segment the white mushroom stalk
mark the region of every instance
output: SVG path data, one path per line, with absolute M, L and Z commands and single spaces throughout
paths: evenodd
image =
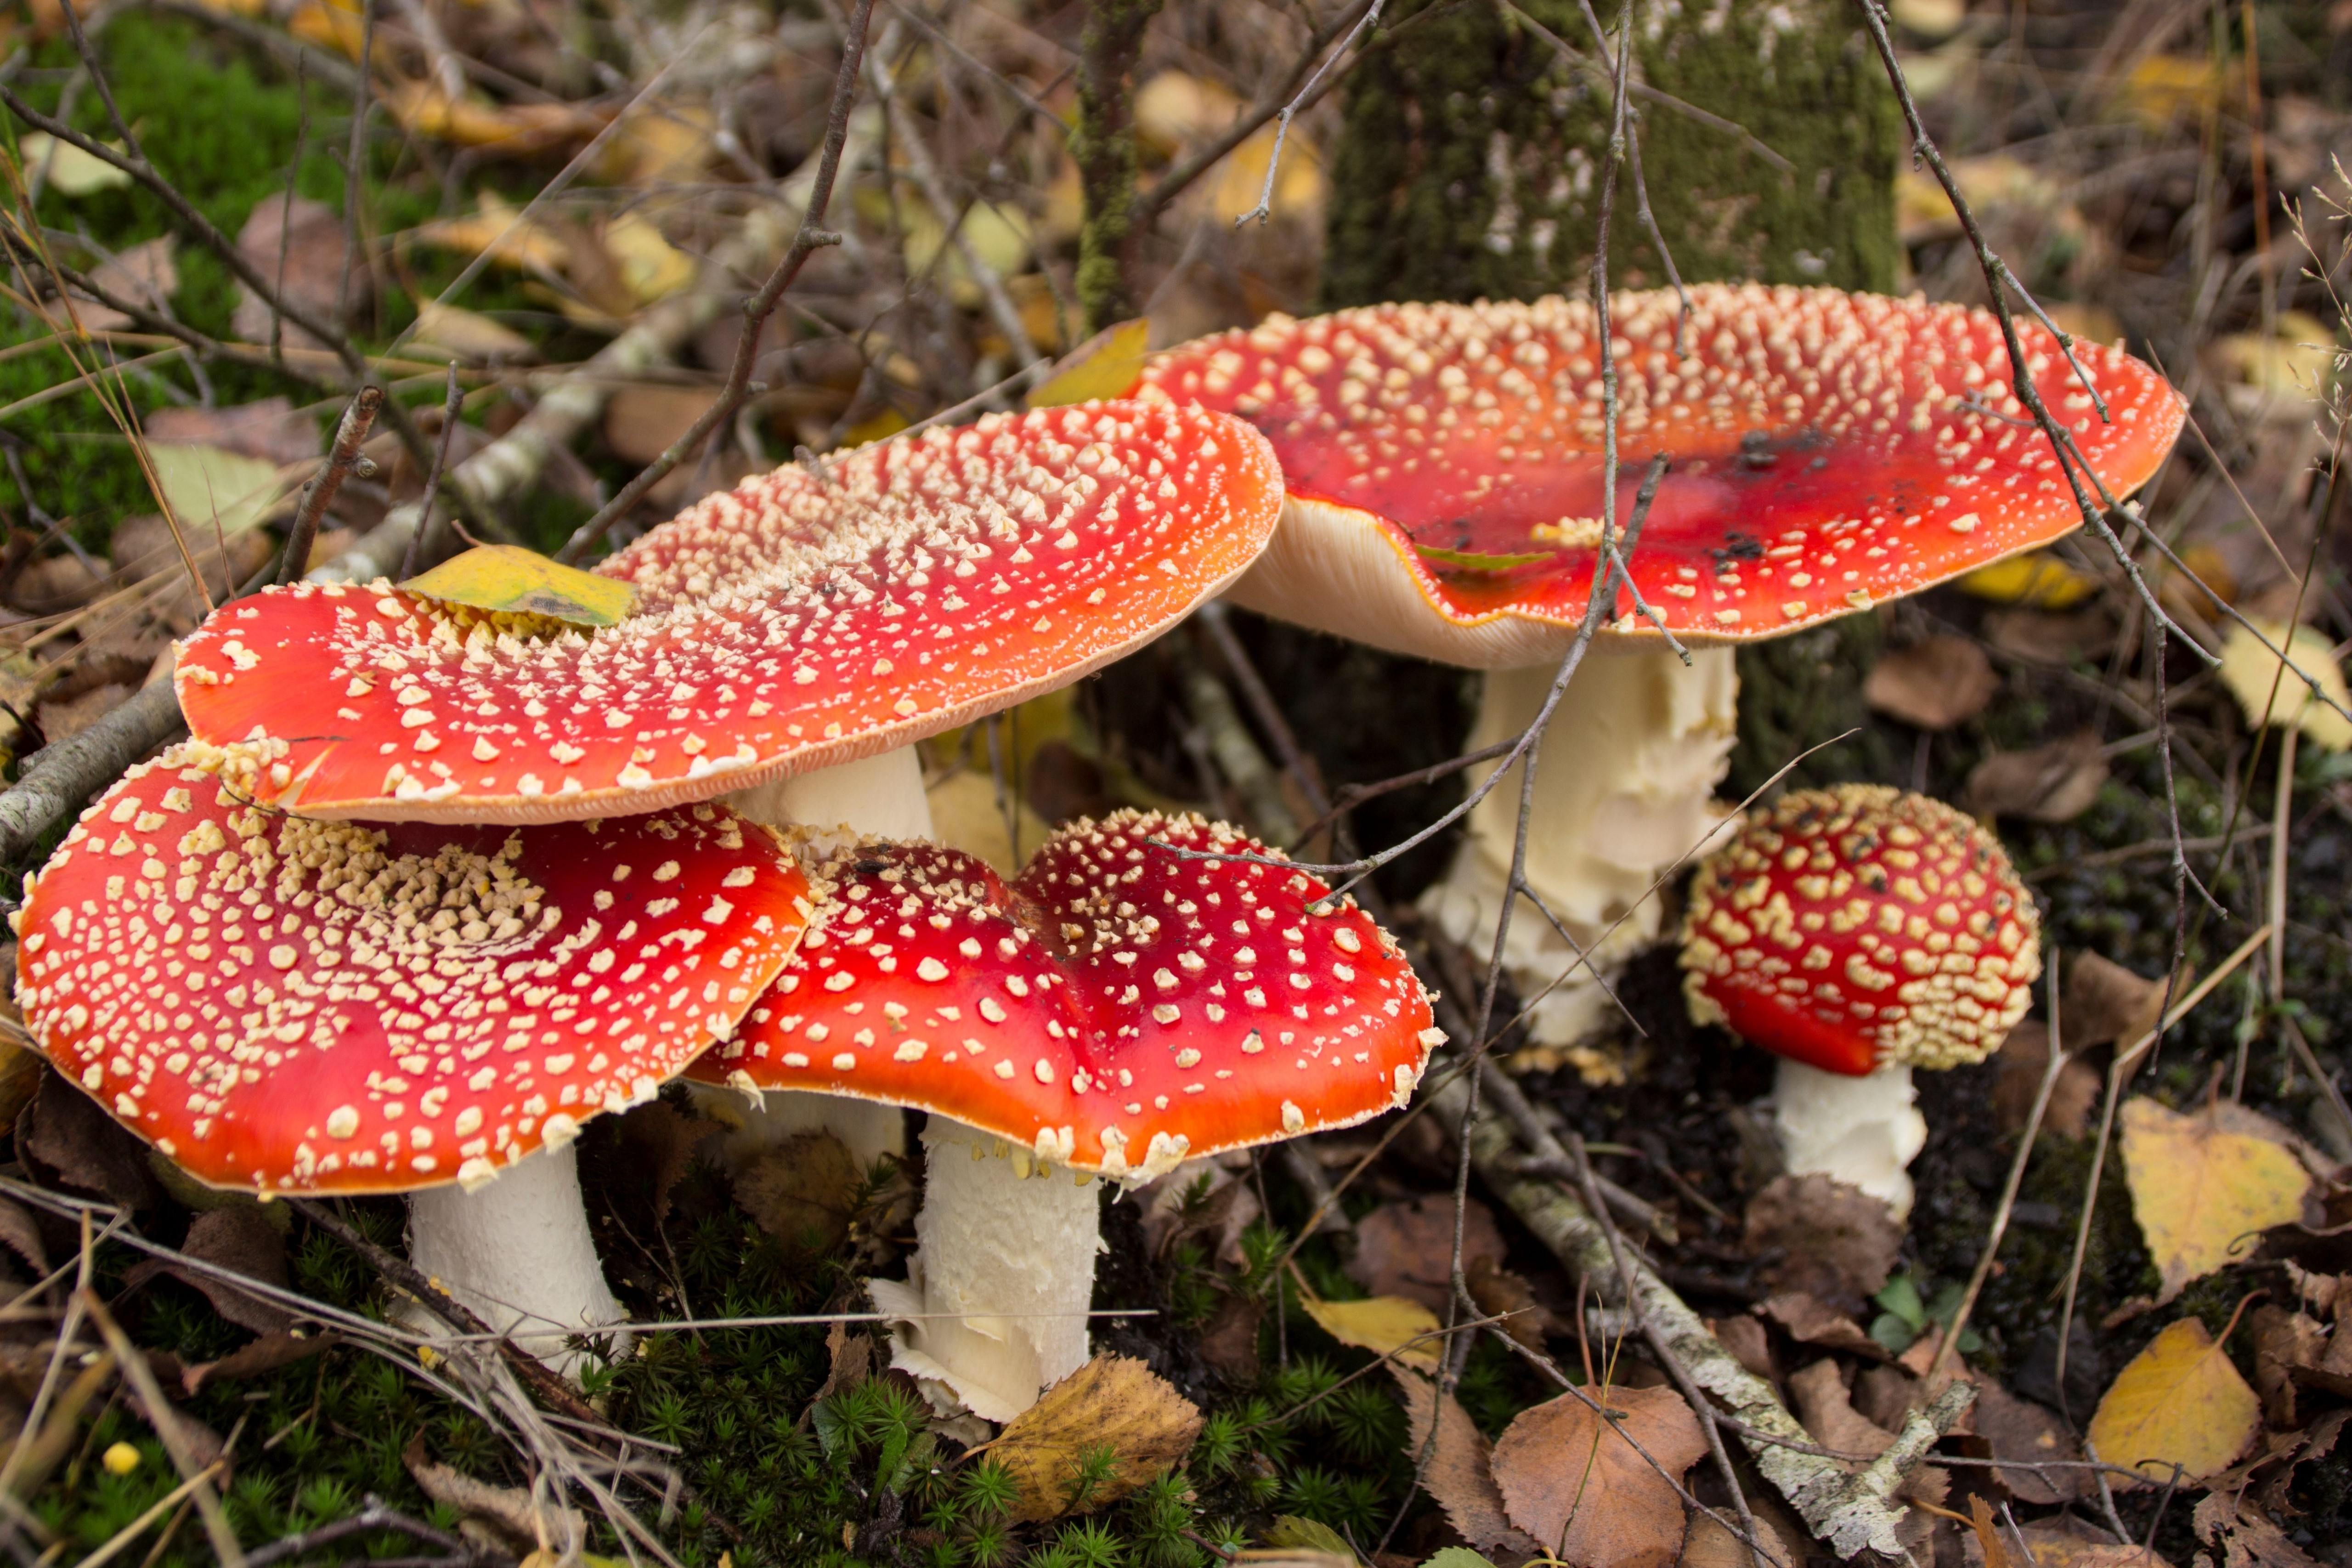
M 893 1363 L 930 1385 L 935 1404 L 1003 1423 L 1034 1404 L 1038 1392 L 1080 1368 L 1089 1358 L 1088 1316 L 1099 1242 L 1100 1180 L 1045 1160 L 985 1131 L 935 1115 L 925 1127 L 926 1190 L 916 1223 L 918 1244 L 905 1284 L 877 1279 L 869 1286 L 877 1309 L 899 1319 Z
M 569 1375 L 580 1357 L 565 1346 L 568 1337 L 591 1335 L 624 1321 L 625 1314 L 604 1279 L 587 1223 L 578 1179 L 576 1148 L 568 1144 L 529 1158 L 472 1190 L 456 1184 L 420 1191 L 410 1196 L 409 1253 L 411 1263 L 497 1331 L 510 1332 L 517 1346 Z
M 1658 935 L 1663 907 L 1656 884 L 1678 864 L 1702 851 L 1726 815 L 1714 799 L 1735 738 L 1737 673 L 1730 648 L 1693 648 L 1690 667 L 1668 651 L 1615 651 L 1594 646 L 1549 722 L 1538 749 L 1524 874 L 1542 910 L 1524 900 L 1514 912 L 1504 954 L 1506 972 L 1528 1015 L 1529 1038 L 1558 1049 L 1589 1077 L 1621 1074 L 1621 1064 L 1580 1043 L 1601 1032 L 1612 1007 L 1602 980 Z M 1466 835 L 1447 874 L 1423 895 L 1422 906 L 1450 939 L 1484 959 L 1494 940 L 1518 831 L 1521 773 L 1515 766 L 1470 813 Z M 1514 740 L 1535 721 L 1554 676 L 1552 667 L 1490 670 L 1484 678 L 1480 712 L 1465 751 Z

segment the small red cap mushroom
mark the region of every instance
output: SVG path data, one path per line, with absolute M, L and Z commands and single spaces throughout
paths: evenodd
M 1895 1065 L 1937 1068 L 1971 1064 L 1992 1053 L 2027 1009 L 2040 966 L 2038 910 L 1997 839 L 1974 819 L 1933 798 L 1875 785 L 1849 784 L 1824 791 L 1795 791 L 1751 819 L 1704 862 L 1691 887 L 1681 960 L 1693 1019 L 1723 1025 L 1756 1047 L 1826 1071 L 1858 1076 Z
M 716 806 L 527 830 L 319 822 L 266 810 L 242 801 L 215 774 L 171 757 L 135 768 L 87 811 L 36 879 L 19 917 L 18 996 L 32 1037 L 59 1072 L 201 1181 L 268 1192 L 381 1194 L 487 1178 L 534 1150 L 568 1143 L 587 1118 L 640 1101 L 732 1028 L 782 965 L 808 914 L 806 879 L 771 832 Z
M 1631 574 L 1643 598 L 1685 643 L 1766 639 L 1916 590 L 2065 534 L 2082 521 L 2057 459 L 2011 390 L 2008 354 L 1990 313 L 1912 299 L 1751 285 L 1695 287 L 1684 358 L 1675 353 L 1679 298 L 1671 289 L 1616 296 L 1611 308 L 1620 400 L 1619 526 L 1630 517 L 1643 468 L 1655 452 L 1674 460 L 1648 514 Z M 1543 662 L 1583 616 L 1600 556 L 1603 404 L 1591 305 L 1555 298 L 1524 303 L 1388 304 L 1297 321 L 1280 318 L 1170 350 L 1150 363 L 1139 393 L 1239 413 L 1271 438 L 1293 505 L 1276 542 L 1236 595 L 1255 608 L 1366 641 L 1479 668 Z M 2115 494 L 2128 494 L 2152 476 L 2182 425 L 2182 403 L 2160 377 L 2121 351 L 2084 342 L 2074 349 L 2113 417 L 2104 423 L 2048 331 L 2020 324 L 2039 394 Z M 1621 598 L 1608 631 L 1643 641 L 1659 635 Z
M 1280 473 L 1262 437 L 1229 416 L 1160 404 L 1106 403 L 997 416 L 883 443 L 838 459 L 822 475 L 793 464 L 697 505 L 599 568 L 636 586 L 635 615 L 594 635 L 428 599 L 388 586 L 284 586 L 222 608 L 183 645 L 177 676 L 182 707 L 197 739 L 236 751 L 239 775 L 257 800 L 316 816 L 404 820 L 548 821 L 653 810 L 891 750 L 1075 679 L 1153 637 L 1242 572 L 1265 544 L 1281 510 Z
M 818 908 L 800 948 L 732 1041 L 695 1062 L 691 1077 L 746 1089 L 812 1089 L 928 1110 L 1009 1140 L 1057 1164 L 1119 1178 L 1160 1173 L 1184 1158 L 1356 1123 L 1407 1100 L 1436 1037 L 1428 1001 L 1404 956 L 1368 915 L 1304 871 L 1251 862 L 1185 858 L 1162 845 L 1225 855 L 1270 853 L 1234 829 L 1197 819 L 1124 812 L 1056 831 L 1010 888 L 975 856 L 931 846 L 858 845 L 817 870 Z

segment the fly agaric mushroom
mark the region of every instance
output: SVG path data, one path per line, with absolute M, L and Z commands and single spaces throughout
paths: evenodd
M 87 810 L 27 890 L 19 921 L 18 994 L 31 1036 L 59 1073 L 201 1182 L 260 1194 L 411 1194 L 411 1258 L 499 1329 L 526 1324 L 525 1348 L 551 1355 L 562 1337 L 620 1320 L 590 1239 L 572 1145 L 584 1120 L 641 1101 L 733 1027 L 783 963 L 807 916 L 806 880 L 772 834 L 715 806 L 530 829 L 315 822 L 247 804 L 194 745 L 133 770 Z
M 2026 1010 L 2041 967 L 2038 910 L 1997 839 L 1974 819 L 1935 799 L 1884 786 L 1853 784 L 1790 794 L 1741 826 L 1703 863 L 1692 885 L 1680 956 L 1690 1014 L 1698 1024 L 1717 1023 L 1780 1058 L 1774 1098 L 1780 1135 L 1790 1171 L 1825 1173 L 1887 1201 L 1900 1218 L 1907 1215 L 1913 1192 L 1905 1169 L 1925 1142 L 1926 1125 L 1913 1105 L 1912 1069 L 1971 1065 L 1992 1053 Z
M 927 1185 L 908 1283 L 874 1282 L 877 1305 L 904 1317 L 896 1362 L 984 1418 L 1006 1421 L 1087 1360 L 1087 1320 L 1098 1232 L 1097 1178 L 1141 1183 L 1191 1157 L 1353 1124 L 1408 1100 L 1435 1038 L 1429 1003 L 1403 954 L 1367 915 L 1304 872 L 1250 861 L 1185 858 L 1171 849 L 1268 856 L 1271 852 L 1223 825 L 1125 812 L 1055 832 L 1010 888 L 976 856 L 934 846 L 856 845 L 816 869 L 817 909 L 800 947 L 732 1041 L 696 1061 L 693 1076 L 741 1087 L 808 1089 L 929 1110 Z
M 1114 402 L 1003 416 L 873 446 L 815 473 L 793 464 L 702 502 L 604 562 L 598 571 L 635 585 L 634 615 L 595 634 L 447 605 L 394 588 L 292 585 L 224 607 L 182 647 L 178 689 L 194 734 L 219 744 L 268 742 L 274 753 L 251 782 L 257 799 L 320 817 L 531 822 L 633 812 L 721 795 L 752 819 L 910 838 L 932 831 L 914 742 L 1072 682 L 1155 637 L 1245 569 L 1271 536 L 1282 502 L 1278 470 L 1265 440 L 1238 420 L 1198 410 Z M 753 1139 L 776 1139 L 812 1122 L 832 1126 L 861 1163 L 901 1148 L 898 1117 L 782 1100 Z
M 1612 353 L 1620 402 L 1619 528 L 1654 455 L 1670 458 L 1630 567 L 1642 598 L 1694 655 L 1686 669 L 1624 596 L 1604 608 L 1595 652 L 1554 712 L 1542 748 L 1525 874 L 1587 952 L 1629 911 L 1594 963 L 1601 966 L 1656 934 L 1655 878 L 1701 842 L 1717 819 L 1712 795 L 1733 742 L 1737 679 L 1729 646 L 1797 632 L 2053 541 L 2082 521 L 2048 442 L 2023 420 L 1997 321 L 1984 310 L 1822 289 L 1694 287 L 1684 357 L 1675 352 L 1679 298 L 1670 290 L 1612 297 Z M 1592 309 L 1553 297 L 1531 304 L 1387 305 L 1226 333 L 1166 352 L 1147 366 L 1141 391 L 1240 413 L 1273 440 L 1289 499 L 1276 541 L 1231 597 L 1264 613 L 1391 649 L 1490 671 L 1471 747 L 1517 738 L 1534 718 L 1593 592 L 1601 529 L 1603 403 Z M 2182 406 L 2162 379 L 2122 352 L 2085 342 L 2074 350 L 2113 418 L 2105 422 L 2046 331 L 2021 325 L 2034 384 L 2113 493 L 2126 495 L 2150 478 L 2181 425 Z M 1467 841 L 1427 906 L 1457 941 L 1495 930 L 1516 836 L 1519 789 L 1507 782 L 1473 810 Z M 1545 1044 L 1575 1045 L 1605 1002 L 1567 943 L 1533 913 L 1513 922 L 1506 961 L 1523 995 L 1538 995 L 1530 1033 Z

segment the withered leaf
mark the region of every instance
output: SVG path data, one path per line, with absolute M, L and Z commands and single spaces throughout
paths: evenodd
M 2177 1461 L 2186 1479 L 2201 1479 L 2231 1465 L 2251 1442 L 2260 1424 L 2260 1401 L 2200 1320 L 2190 1316 L 2168 1324 L 2119 1374 L 2102 1399 L 2087 1434 L 2103 1461 L 2143 1471 L 2156 1481 L 2166 1480 Z M 2119 1488 L 2137 1484 L 2117 1478 Z
M 2132 1044 L 2155 1026 L 2163 1005 L 2166 983 L 2162 977 L 2148 979 L 2095 952 L 2084 949 L 2070 956 L 2063 995 L 2063 1019 L 2068 1049 L 2075 1050 L 2112 1042 Z
M 2254 1348 L 2253 1386 L 2263 1398 L 2267 1416 L 2275 1426 L 2292 1426 L 2295 1419 L 2295 1372 L 2318 1367 L 2329 1349 L 2327 1330 L 2309 1315 L 2266 1304 L 2256 1308 L 2248 1321 Z
M 1591 1568 L 1669 1568 L 1680 1549 L 1685 1524 L 1683 1504 L 1670 1476 L 1677 1479 L 1707 1451 L 1704 1433 L 1682 1396 L 1671 1387 L 1635 1389 L 1601 1385 L 1588 1392 L 1611 1410 L 1622 1413 L 1622 1431 L 1571 1393 L 1519 1413 L 1496 1445 L 1492 1468 L 1510 1521 L 1566 1560 Z M 1663 1476 L 1634 1447 L 1628 1436 L 1668 1474 Z
M 1752 1256 L 1777 1249 L 1782 1256 L 1765 1274 L 1773 1289 L 1805 1291 L 1842 1310 L 1859 1314 L 1867 1298 L 1885 1286 L 1900 1250 L 1903 1233 L 1885 1204 L 1855 1187 L 1819 1173 L 1779 1176 L 1752 1197 L 1745 1214 L 1744 1246 Z
M 1991 1097 L 1997 1121 L 2004 1132 L 2021 1132 L 2030 1118 L 2049 1059 L 2048 1029 L 2040 1018 L 2028 1017 L 2012 1027 L 1997 1054 L 1996 1077 Z M 2074 1051 L 2071 1003 L 2066 1016 L 2070 1044 L 2068 1058 L 2061 1068 L 2043 1114 L 2042 1129 L 2063 1137 L 2082 1137 L 2087 1131 L 2092 1111 L 2096 1108 L 2102 1089 L 2102 1075 Z
M 0 1198 L 0 1243 L 4 1243 L 30 1267 L 36 1277 L 46 1276 L 51 1269 L 35 1219 L 28 1211 L 11 1199 Z
M 544 1507 L 526 1489 L 491 1485 L 428 1458 L 422 1431 L 408 1445 L 401 1458 L 410 1475 L 425 1496 L 467 1518 L 481 1521 L 519 1547 L 530 1550 L 542 1541 L 572 1547 L 585 1540 L 585 1520 L 576 1510 Z
M 1318 1326 L 1339 1342 L 1383 1355 L 1392 1354 L 1406 1364 L 1434 1368 L 1441 1350 L 1443 1324 L 1434 1313 L 1419 1302 L 1401 1297 L 1376 1297 L 1352 1300 L 1323 1300 L 1302 1295 L 1300 1304 Z
M 190 1259 L 283 1289 L 288 1283 L 283 1236 L 264 1217 L 257 1202 L 227 1203 L 197 1215 L 180 1249 Z M 204 1294 L 222 1317 L 257 1334 L 276 1334 L 289 1329 L 296 1320 L 283 1306 L 207 1271 L 168 1259 L 156 1258 L 138 1265 L 125 1276 L 125 1289 L 142 1284 L 161 1275 L 169 1275 Z
M 214 447 L 285 466 L 318 457 L 321 447 L 320 432 L 313 416 L 295 410 L 289 398 L 279 395 L 229 407 L 165 406 L 147 415 L 144 424 L 149 439 L 160 443 Z
M 1356 1222 L 1357 1250 L 1346 1266 L 1347 1275 L 1375 1296 L 1403 1296 L 1441 1313 L 1452 1294 L 1451 1273 L 1454 1231 L 1454 1207 L 1451 1196 L 1428 1196 L 1386 1204 Z M 1480 1258 L 1500 1266 L 1506 1247 L 1490 1210 L 1475 1199 L 1465 1200 L 1462 1217 L 1463 1263 L 1466 1274 Z
M 185 1368 L 180 1379 L 185 1394 L 192 1399 L 213 1383 L 239 1381 L 262 1376 L 313 1357 L 341 1342 L 340 1336 L 331 1331 L 304 1334 L 296 1331 L 268 1333 L 252 1341 L 224 1358 Z
M 1118 1459 L 1110 1478 L 1088 1494 L 1083 1507 L 1089 1512 L 1118 1501 L 1170 1469 L 1191 1447 L 1204 1419 L 1200 1409 L 1139 1360 L 1099 1354 L 1079 1370 L 1045 1391 L 1036 1404 L 1009 1423 L 985 1451 L 1014 1478 L 1020 1494 L 1009 1515 L 1017 1523 L 1054 1519 L 1068 1511 L 1076 1478 L 1087 1453 L 1108 1447 Z
M 1706 1511 L 1692 1511 L 1677 1568 L 1758 1568 L 1749 1547 L 1735 1531 L 1736 1517 L 1727 1525 Z M 1762 1544 L 1782 1568 L 1801 1568 L 1808 1559 L 1808 1536 L 1801 1525 L 1776 1500 L 1762 1490 L 1750 1488 L 1747 1499 Z
M 1983 649 L 1971 638 L 1939 634 L 1887 653 L 1873 667 L 1863 687 L 1865 700 L 1872 709 L 1925 730 L 1944 731 L 1978 715 L 1986 708 L 2000 687 L 2000 678 Z
M 1886 1350 L 1868 1335 L 1854 1319 L 1807 1292 L 1787 1291 L 1771 1296 L 1761 1306 L 1760 1310 L 1792 1338 L 1805 1343 L 1878 1360 L 1886 1359 Z
M 2200 1540 L 2220 1551 L 2220 1568 L 2322 1568 L 2318 1561 L 2294 1543 L 2278 1526 L 2242 1498 L 2217 1491 L 2201 1500 L 2192 1514 L 2192 1528 Z
M 63 1187 L 133 1209 L 152 1208 L 159 1195 L 146 1162 L 146 1145 L 107 1116 L 98 1104 L 53 1071 L 43 1073 L 35 1093 L 16 1121 L 17 1153 L 39 1184 Z
M 371 282 L 368 268 L 355 258 L 347 268 L 347 231 L 342 218 L 326 205 L 299 196 L 289 199 L 283 192 L 267 195 L 257 202 L 237 237 L 237 247 L 288 303 L 328 323 L 337 321 L 345 304 L 355 310 L 368 299 Z M 240 286 L 232 319 L 232 331 L 249 342 L 267 343 L 271 340 L 271 310 L 267 303 Z M 327 347 L 306 331 L 280 320 L 280 342 L 289 347 L 321 349 Z
M 1492 1446 L 1450 1393 L 1440 1399 L 1433 1379 L 1391 1363 L 1390 1369 L 1404 1397 L 1409 1423 L 1409 1453 L 1416 1461 L 1429 1445 L 1433 1416 L 1437 1436 L 1421 1483 L 1459 1535 L 1482 1552 L 1504 1551 L 1524 1554 L 1538 1551 L 1537 1542 L 1511 1524 L 1491 1468 Z
M 1875 1457 L 1895 1442 L 1896 1434 L 1855 1410 L 1837 1363 L 1824 1358 L 1799 1370 L 1788 1381 L 1793 1412 L 1822 1446 L 1844 1453 Z M 1949 1489 L 1949 1472 L 1929 1464 L 1912 1472 L 1899 1490 L 1899 1497 L 1942 1506 Z
M 1973 815 L 1988 818 L 2009 816 L 2046 823 L 2068 822 L 2089 807 L 2106 781 L 2109 772 L 2097 734 L 2088 731 L 2022 752 L 1991 753 L 1971 770 L 1963 787 L 1961 804 Z
M 2310 1178 L 2300 1161 L 2283 1142 L 2250 1131 L 2224 1130 L 2210 1111 L 2183 1116 L 2146 1097 L 2136 1097 L 2124 1103 L 2118 1117 L 2126 1178 L 2137 1219 L 2162 1282 L 2157 1305 L 2174 1300 L 2187 1284 L 2228 1264 L 2254 1232 L 2300 1220 Z
M 845 1145 L 833 1133 L 820 1130 L 797 1134 L 774 1146 L 761 1150 L 738 1168 L 731 1178 L 737 1202 L 768 1234 L 810 1256 L 823 1256 L 842 1243 L 853 1216 L 861 1176 Z
M 2018 1397 L 1988 1377 L 1977 1384 L 1977 1399 L 1969 1414 L 1977 1433 L 1990 1444 L 1994 1459 L 2021 1463 L 2080 1460 L 2079 1446 L 2055 1412 Z M 2021 1502 L 2054 1506 L 2096 1489 L 2085 1471 L 2063 1468 L 2039 1470 L 2002 1468 L 1994 1472 Z

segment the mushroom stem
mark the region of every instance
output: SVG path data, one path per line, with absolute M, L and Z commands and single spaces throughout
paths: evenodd
M 578 1181 L 576 1147 L 569 1144 L 532 1155 L 501 1170 L 495 1179 L 469 1193 L 456 1184 L 418 1191 L 410 1197 L 410 1260 L 497 1331 L 523 1327 L 515 1339 L 520 1348 L 568 1374 L 578 1353 L 564 1352 L 563 1336 L 606 1328 L 625 1315 L 608 1288 L 589 1230 Z
M 1793 1174 L 1823 1173 L 1887 1202 L 1899 1224 L 1906 1219 L 1914 1198 L 1906 1166 L 1925 1144 L 1927 1126 L 1916 1108 L 1911 1066 L 1895 1063 L 1860 1076 L 1830 1072 L 1782 1057 L 1778 1066 L 1774 1095 L 1776 1122 L 1788 1170 Z
M 842 829 L 852 836 L 903 840 L 930 838 L 934 833 L 917 747 L 909 745 L 825 769 L 780 778 L 727 796 L 724 802 L 745 817 L 772 826 Z M 694 1083 L 688 1090 L 706 1112 L 735 1128 L 722 1146 L 721 1158 L 733 1168 L 803 1132 L 824 1129 L 840 1139 L 861 1172 L 884 1157 L 902 1158 L 906 1152 L 903 1112 L 893 1105 L 838 1096 L 772 1089 L 749 1107 L 740 1095 Z
M 906 1284 L 875 1279 L 869 1286 L 878 1310 L 899 1317 L 892 1363 L 921 1380 L 936 1404 L 954 1403 L 990 1421 L 1008 1421 L 1034 1404 L 1041 1390 L 1076 1371 L 1088 1360 L 1088 1320 L 1099 1231 L 1099 1189 L 1095 1177 L 1050 1163 L 990 1133 L 934 1115 L 925 1127 L 926 1189 Z
M 1612 973 L 1659 931 L 1661 903 L 1647 893 L 1661 872 L 1702 847 L 1724 816 L 1713 798 L 1735 738 L 1736 668 L 1730 648 L 1696 648 L 1687 668 L 1669 650 L 1612 653 L 1595 645 L 1561 699 L 1541 741 L 1525 868 L 1528 884 L 1603 973 Z M 1528 1027 L 1535 1043 L 1565 1048 L 1580 1067 L 1606 1073 L 1604 1058 L 1578 1049 L 1607 1016 L 1611 1005 L 1596 978 L 1538 910 L 1524 904 L 1513 916 L 1504 960 L 1515 991 L 1533 1006 Z M 1520 794 L 1517 767 L 1471 811 L 1468 833 L 1448 874 L 1424 896 L 1423 907 L 1451 939 L 1484 955 L 1493 940 L 1517 837 Z M 1489 671 L 1468 750 L 1515 739 L 1535 720 L 1556 672 L 1551 665 Z

